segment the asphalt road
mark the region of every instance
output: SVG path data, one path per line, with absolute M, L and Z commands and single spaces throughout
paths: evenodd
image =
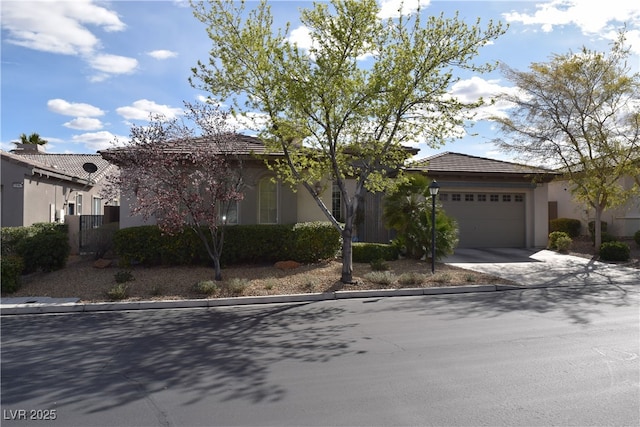
M 521 425 L 640 426 L 639 286 L 599 286 L 580 289 L 561 288 L 454 295 L 330 301 L 300 304 L 60 315 L 2 316 L 1 361 L 2 426 L 73 426 L 360 425 L 517 426 Z

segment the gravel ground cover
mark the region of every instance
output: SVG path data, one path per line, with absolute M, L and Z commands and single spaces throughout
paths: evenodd
M 213 268 L 198 266 L 183 266 L 147 268 L 138 266 L 126 268 L 120 267 L 114 258 L 107 267 L 98 268 L 94 259 L 89 256 L 72 256 L 64 269 L 48 273 L 38 272 L 23 277 L 22 286 L 16 293 L 1 296 L 14 297 L 36 296 L 59 298 L 78 298 L 83 302 L 93 302 L 117 300 L 159 300 L 274 295 L 326 292 L 350 290 L 386 289 L 495 284 L 511 284 L 508 280 L 439 263 L 435 274 L 431 274 L 429 262 L 403 259 L 386 263 L 388 270 L 374 272 L 369 264 L 354 263 L 354 278 L 357 283 L 346 285 L 339 282 L 341 266 L 338 259 L 284 270 L 272 265 L 246 265 L 223 268 L 223 282 L 213 282 Z M 576 239 L 569 254 L 592 258 L 594 254 L 593 246 L 588 239 Z M 640 248 L 631 240 L 632 260 L 622 265 L 640 268 Z M 132 279 L 122 283 L 117 282 L 125 278 Z

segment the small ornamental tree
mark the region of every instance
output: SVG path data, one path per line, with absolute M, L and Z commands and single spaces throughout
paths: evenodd
M 124 197 L 130 197 L 132 215 L 141 215 L 145 220 L 153 216 L 164 233 L 175 234 L 189 226 L 200 238 L 213 262 L 216 280 L 222 280 L 220 262 L 224 241 L 223 219 L 232 205 L 243 198 L 242 164 L 234 149 L 235 135 L 228 129 L 227 114 L 208 104 L 187 104 L 185 120 L 167 120 L 161 116 L 153 117 L 147 126 L 133 126 L 130 133 L 131 139 L 122 145 L 102 152 L 103 157 L 120 167 L 119 175 L 109 177 L 108 196 L 117 188 Z M 187 120 L 194 124 L 198 133 L 186 124 Z
M 458 229 L 456 221 L 451 217 L 447 216 L 445 212 L 439 204 L 436 210 L 436 231 L 435 254 L 431 254 L 432 230 L 432 201 L 429 192 L 429 180 L 421 175 L 412 175 L 408 181 L 402 184 L 392 193 L 386 197 L 383 214 L 386 226 L 397 231 L 395 243 L 403 249 L 406 256 L 410 258 L 419 259 L 428 254 L 436 259 L 452 254 L 458 243 Z

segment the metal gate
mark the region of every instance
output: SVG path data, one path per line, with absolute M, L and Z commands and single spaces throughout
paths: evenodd
M 98 232 L 98 228 L 102 226 L 104 215 L 81 215 L 79 223 L 80 227 L 80 236 L 79 249 L 80 253 L 91 253 L 96 251 Z

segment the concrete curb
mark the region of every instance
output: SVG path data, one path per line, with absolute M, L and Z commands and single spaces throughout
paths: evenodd
M 0 308 L 0 315 L 43 314 L 54 314 L 86 312 L 125 311 L 138 310 L 161 309 L 200 308 L 265 304 L 308 302 L 349 299 L 411 296 L 487 292 L 512 289 L 525 289 L 521 287 L 502 285 L 473 285 L 471 286 L 459 286 L 424 288 L 407 288 L 383 290 L 360 290 L 302 294 L 263 296 L 253 296 L 229 298 L 147 301 L 85 303 L 57 303 L 3 304 Z

